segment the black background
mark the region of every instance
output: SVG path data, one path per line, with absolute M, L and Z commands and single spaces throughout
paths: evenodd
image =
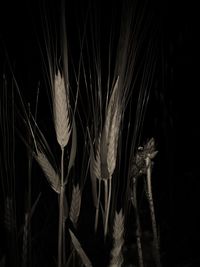
M 162 53 L 159 61 L 158 72 L 160 76 L 157 93 L 153 94 L 148 111 L 154 116 L 155 124 L 147 127 L 156 127 L 151 131 L 156 134 L 159 144 L 160 155 L 157 160 L 157 166 L 155 193 L 157 200 L 156 204 L 161 225 L 165 229 L 161 233 L 166 251 L 166 260 L 171 262 L 169 266 L 186 261 L 193 262 L 200 259 L 198 254 L 200 238 L 199 228 L 200 224 L 199 213 L 199 151 L 200 147 L 199 134 L 199 78 L 198 37 L 199 33 L 198 22 L 198 8 L 188 1 L 169 1 L 165 0 L 155 4 L 158 22 L 161 24 L 160 45 Z M 0 1 L 0 24 L 1 58 L 0 65 L 1 71 L 0 76 L 6 69 L 7 61 L 5 54 L 7 53 L 21 88 L 28 101 L 35 97 L 36 88 L 42 73 L 41 61 L 37 38 L 41 38 L 40 18 L 39 1 Z M 77 28 L 75 23 L 77 14 L 82 8 L 84 11 L 84 5 L 74 1 L 72 5 L 70 33 L 72 37 Z M 58 12 L 58 6 L 56 2 L 48 3 L 51 11 Z M 175 261 L 169 261 L 174 257 Z

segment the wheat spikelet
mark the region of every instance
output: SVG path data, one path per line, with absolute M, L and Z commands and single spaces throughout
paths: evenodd
M 116 165 L 117 149 L 118 140 L 119 132 L 119 128 L 121 116 L 120 117 L 119 109 L 117 108 L 113 116 L 113 117 L 109 134 L 108 141 L 109 139 L 108 146 L 108 151 L 107 162 L 108 170 L 111 177 L 113 173 Z
M 92 171 L 95 177 L 99 179 L 101 179 L 101 165 L 100 150 L 100 146 L 101 134 L 98 139 L 97 147 L 96 149 L 96 153 L 94 157 L 94 153 L 95 152 L 91 153 L 91 161 Z
M 107 137 L 109 133 L 110 123 L 112 119 L 113 114 L 116 109 L 118 102 L 118 97 L 117 92 L 118 94 L 119 75 L 116 81 L 110 98 L 109 103 L 106 114 L 107 114 L 106 116 L 105 127 L 106 131 L 106 135 Z
M 71 133 L 69 115 L 69 106 L 68 99 L 67 99 L 65 86 L 64 77 L 61 77 L 61 74 L 59 70 L 58 73 L 55 77 L 54 86 L 53 102 L 54 114 L 54 121 L 57 139 L 58 142 L 61 148 L 64 148 L 67 144 Z
M 71 230 L 69 228 L 69 231 L 73 245 L 75 249 L 80 257 L 84 265 L 84 266 L 88 267 L 92 267 L 92 265 L 88 257 L 82 248 L 80 243 Z
M 124 231 L 124 217 L 121 210 L 118 214 L 116 211 L 115 216 L 113 231 L 113 240 L 114 238 L 113 244 L 113 248 L 111 252 L 111 261 L 109 267 L 118 267 L 122 266 L 123 262 L 123 258 L 122 249 L 124 242 L 124 237 L 123 239 Z
M 35 157 L 37 161 L 44 173 L 53 190 L 57 193 L 59 194 L 60 192 L 60 181 L 59 176 L 54 169 L 48 160 L 45 154 L 39 151 L 38 152 L 36 156 L 35 154 Z
M 73 186 L 72 197 L 70 211 L 69 215 L 70 219 L 75 227 L 76 227 L 78 221 L 79 213 L 80 215 L 81 199 L 81 193 L 79 187 L 79 185 L 75 186 Z

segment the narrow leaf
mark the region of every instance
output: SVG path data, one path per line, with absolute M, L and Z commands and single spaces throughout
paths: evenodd
M 73 244 L 75 249 L 79 255 L 85 267 L 92 267 L 92 265 L 89 259 L 86 254 L 82 248 L 80 243 L 71 230 L 69 228 L 69 231 L 71 238 Z
M 72 128 L 72 143 L 71 147 L 70 156 L 68 167 L 68 175 L 71 169 L 74 164 L 75 159 L 76 155 L 77 145 L 77 131 L 76 126 L 75 119 L 73 119 Z

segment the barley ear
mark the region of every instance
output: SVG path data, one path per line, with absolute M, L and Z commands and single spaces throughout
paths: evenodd
M 123 263 L 123 257 L 122 250 L 124 242 L 124 237 L 123 239 L 124 231 L 124 217 L 121 210 L 118 214 L 116 211 L 115 215 L 113 231 L 113 247 L 111 251 L 111 259 L 109 267 L 121 267 Z
M 69 114 L 69 102 L 67 98 L 65 85 L 64 78 L 61 74 L 59 70 L 58 73 L 55 77 L 54 85 L 53 98 L 54 119 L 54 123 L 56 132 L 57 140 L 61 148 L 64 148 L 67 144 L 68 143 L 71 132 Z
M 85 267 L 92 267 L 92 265 L 88 257 L 82 248 L 80 243 L 71 230 L 69 228 L 69 231 L 73 245 L 76 251 L 80 257 Z
M 40 166 L 44 173 L 47 179 L 47 180 L 52 188 L 56 193 L 60 194 L 60 181 L 59 176 L 54 169 L 48 160 L 45 154 L 39 151 L 38 152 L 35 156 L 34 154 L 36 160 Z

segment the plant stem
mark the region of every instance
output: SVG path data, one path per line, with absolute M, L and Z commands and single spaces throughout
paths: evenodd
M 62 267 L 62 263 L 63 249 L 63 215 L 63 211 L 64 193 L 64 147 L 62 147 L 61 150 L 61 177 L 60 190 L 59 207 L 59 218 L 58 241 L 58 267 Z
M 148 196 L 148 200 L 150 209 L 151 217 L 152 227 L 154 239 L 155 258 L 156 263 L 156 267 L 161 267 L 160 256 L 159 249 L 159 245 L 157 233 L 157 229 L 155 215 L 154 206 L 152 190 L 151 179 L 151 165 L 152 163 L 150 157 L 148 157 L 146 158 L 147 176 L 147 187 L 148 193 L 147 191 Z
M 112 182 L 111 184 L 112 180 L 110 176 L 109 181 L 108 191 L 107 195 L 108 195 L 107 199 L 107 203 L 105 211 L 105 219 L 104 234 L 105 239 L 108 231 L 108 226 L 109 212 L 110 208 L 111 194 L 111 190 Z M 106 185 L 108 185 L 107 183 L 107 179 L 106 181 Z
M 136 221 L 136 237 L 137 245 L 138 255 L 139 267 L 144 267 L 143 259 L 143 255 L 141 243 L 141 228 L 139 214 L 138 210 L 137 197 L 137 178 L 133 178 L 133 197 L 132 201 L 133 207 L 135 211 Z
M 32 153 L 28 151 L 28 230 L 27 228 L 28 234 L 27 238 L 28 252 L 28 266 L 31 267 L 31 254 L 32 250 L 31 245 L 31 205 L 32 187 L 31 189 L 32 183 L 31 184 L 32 176 L 32 159 L 33 161 Z M 31 139 L 31 135 L 29 132 L 28 138 L 29 146 L 32 147 Z M 29 121 L 31 117 L 30 105 L 29 106 Z
M 101 190 L 101 179 L 97 180 L 99 181 L 98 184 L 99 189 L 98 192 L 98 197 L 96 210 L 95 219 L 95 232 L 97 232 L 98 223 L 99 213 L 99 206 L 100 202 Z

